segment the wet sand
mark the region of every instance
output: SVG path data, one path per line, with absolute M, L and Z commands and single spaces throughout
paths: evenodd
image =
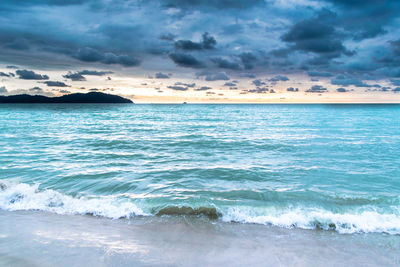
M 251 224 L 224 223 L 219 221 L 190 216 L 182 217 L 143 217 L 127 220 L 123 219 L 115 220 L 90 216 L 58 215 L 44 212 L 26 211 L 14 212 L 0 211 L 0 265 L 5 266 L 221 266 L 242 266 L 247 265 L 262 266 L 400 266 L 400 236 L 381 234 L 339 234 L 333 231 L 290 229 Z

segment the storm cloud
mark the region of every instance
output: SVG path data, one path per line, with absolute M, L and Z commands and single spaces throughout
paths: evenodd
M 83 76 L 85 75 L 92 76 L 102 76 L 113 73 L 114 72 L 109 71 L 105 71 L 89 70 L 81 70 L 83 71 L 73 72 L 69 72 L 65 75 L 62 76 L 65 78 L 70 79 L 73 81 L 84 81 L 87 79 Z
M 161 72 L 159 72 L 155 74 L 155 78 L 160 79 L 168 79 L 171 77 L 167 74 L 165 74 Z
M 336 88 L 371 88 L 386 87 L 388 80 L 394 88 L 399 87 L 400 69 L 400 1 L 353 0 L 277 1 L 251 0 L 225 0 L 221 1 L 199 0 L 159 0 L 155 1 L 85 0 L 33 0 L 17 1 L 5 0 L 0 3 L 1 22 L 0 29 L 0 57 L 3 68 L 0 72 L 3 81 L 10 82 L 17 80 L 47 81 L 51 79 L 60 79 L 60 75 L 53 77 L 53 71 L 60 71 L 63 78 L 68 79 L 71 83 L 96 80 L 94 76 L 100 77 L 114 72 L 116 76 L 142 77 L 151 72 L 157 79 L 173 79 L 198 83 L 237 79 L 248 85 L 258 77 L 261 82 L 253 85 L 262 88 L 273 85 L 286 85 L 275 90 L 280 92 L 286 88 L 299 88 L 308 92 L 327 91 L 312 87 L 318 82 L 324 88 L 334 85 L 331 91 L 336 93 Z M 184 85 L 171 85 L 173 90 L 186 91 L 188 87 Z M 208 70 L 202 75 L 197 75 L 200 70 Z M 296 82 L 307 79 L 302 85 Z M 231 83 L 228 87 L 237 87 Z
M 370 87 L 372 86 L 365 83 L 361 80 L 357 78 L 340 74 L 333 79 L 331 80 L 331 84 L 336 85 L 340 85 L 344 87 L 346 87 L 352 85 L 358 87 Z
M 324 87 L 320 85 L 314 85 L 309 89 L 304 92 L 315 93 L 323 93 L 328 91 L 327 88 Z
M 17 70 L 16 73 L 20 79 L 31 80 L 48 80 L 49 78 L 49 76 L 36 73 L 34 71 L 26 70 Z
M 354 54 L 343 45 L 343 35 L 338 32 L 334 26 L 335 14 L 327 10 L 322 10 L 319 14 L 312 18 L 303 20 L 298 22 L 291 27 L 287 33 L 282 36 L 282 40 L 290 44 L 292 49 L 306 52 L 310 52 L 323 57 L 332 58 L 338 57 L 343 54 L 348 55 Z
M 76 54 L 72 56 L 82 61 L 89 62 L 99 62 L 105 64 L 119 64 L 128 67 L 137 66 L 140 64 L 140 60 L 137 59 L 131 56 L 125 55 L 117 55 L 113 53 L 109 52 L 104 53 L 90 47 L 86 47 L 79 49 Z
M 191 55 L 187 54 L 177 53 L 171 53 L 169 56 L 178 66 L 194 68 L 200 68 L 204 67 L 203 63 L 201 62 Z
M 46 81 L 42 83 L 46 84 L 47 86 L 58 87 L 68 87 L 70 86 L 64 83 L 65 82 L 55 81 Z
M 273 82 L 284 81 L 288 81 L 289 79 L 287 76 L 279 75 L 276 76 L 269 79 L 267 80 Z
M 205 32 L 202 36 L 202 40 L 199 42 L 194 42 L 190 40 L 179 40 L 174 43 L 175 48 L 185 50 L 207 50 L 214 49 L 217 43 L 214 37 L 212 36 L 207 32 Z
M 176 85 L 174 86 L 167 86 L 167 88 L 178 91 L 184 91 L 188 90 L 188 87 L 180 86 L 176 86 Z

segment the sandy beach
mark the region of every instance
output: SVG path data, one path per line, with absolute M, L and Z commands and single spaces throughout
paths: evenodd
M 200 217 L 148 217 L 114 220 L 90 216 L 72 216 L 30 211 L 12 212 L 0 211 L 0 261 L 3 266 L 175 266 L 240 266 L 248 265 L 265 266 L 395 266 L 400 264 L 400 236 L 380 234 L 355 234 L 349 235 L 328 231 L 289 229 L 249 224 L 226 223 L 210 220 Z

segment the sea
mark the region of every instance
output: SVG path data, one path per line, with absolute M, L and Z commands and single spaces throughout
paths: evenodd
M 211 222 L 233 227 L 228 225 L 257 225 L 258 229 L 280 229 L 284 231 L 311 231 L 333 233 L 337 236 L 368 235 L 389 236 L 398 243 L 400 235 L 400 105 L 393 104 L 1 104 L 0 109 L 0 206 L 3 216 L 33 212 L 45 216 L 64 215 L 66 219 L 88 216 L 111 222 L 117 220 L 133 221 L 145 218 L 199 218 L 203 223 Z

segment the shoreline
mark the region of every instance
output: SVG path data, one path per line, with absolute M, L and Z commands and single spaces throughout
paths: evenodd
M 6 265 L 19 266 L 80 266 L 84 263 L 88 266 L 120 266 L 124 265 L 147 266 L 185 266 L 202 265 L 211 266 L 226 264 L 233 266 L 253 265 L 283 265 L 308 266 L 313 265 L 336 266 L 340 265 L 393 266 L 400 264 L 398 252 L 400 248 L 400 236 L 374 233 L 368 234 L 339 234 L 333 231 L 290 229 L 254 224 L 226 223 L 207 219 L 203 217 L 189 216 L 138 217 L 130 219 L 112 219 L 83 215 L 61 215 L 38 211 L 8 211 L 0 210 L 0 261 Z
M 245 206 L 230 207 L 207 203 L 196 205 L 173 203 L 164 206 L 160 205 L 148 206 L 130 201 L 130 199 L 119 199 L 114 197 L 102 198 L 90 198 L 80 197 L 76 198 L 53 190 L 39 190 L 39 184 L 30 185 L 25 183 L 0 183 L 0 209 L 8 211 L 39 211 L 55 213 L 61 215 L 90 215 L 113 219 L 131 219 L 138 216 L 158 216 L 162 215 L 173 216 L 198 216 L 202 215 L 210 219 L 228 223 L 232 222 L 248 224 L 255 224 L 279 227 L 290 229 L 294 228 L 310 230 L 316 230 L 335 231 L 341 234 L 364 233 L 383 233 L 400 236 L 399 227 L 400 222 L 395 210 L 390 213 L 380 213 L 370 209 L 355 213 L 349 212 L 340 213 L 318 207 L 307 206 L 284 210 L 277 212 L 273 209 L 267 207 L 261 211 L 251 207 Z

